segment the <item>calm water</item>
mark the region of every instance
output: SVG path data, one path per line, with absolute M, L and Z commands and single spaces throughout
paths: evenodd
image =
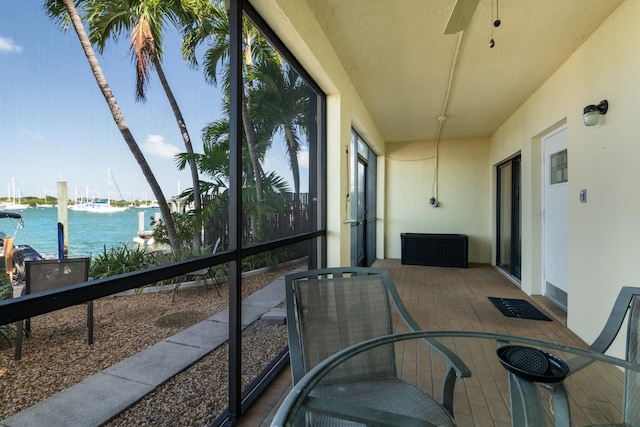
M 159 209 L 134 209 L 130 208 L 123 212 L 111 213 L 97 213 L 73 211 L 68 211 L 68 248 L 70 256 L 84 256 L 102 252 L 105 245 L 109 248 L 123 243 L 130 247 L 134 247 L 133 238 L 137 236 L 138 230 L 139 213 L 144 211 L 144 229 L 150 229 L 150 219 Z M 17 211 L 24 219 L 24 228 L 18 232 L 15 238 L 15 244 L 28 244 L 41 253 L 46 254 L 57 254 L 57 232 L 58 212 L 57 208 L 30 208 L 23 210 Z M 8 219 L 1 219 L 0 227 L 8 236 L 14 233 L 15 225 L 10 224 Z

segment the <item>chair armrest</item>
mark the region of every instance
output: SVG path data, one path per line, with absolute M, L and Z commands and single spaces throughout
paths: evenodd
M 442 356 L 446 361 L 449 369 L 454 369 L 457 378 L 465 378 L 471 376 L 471 371 L 458 355 L 451 350 L 445 345 L 435 339 L 429 338 L 423 338 L 422 341 L 424 342 Z M 421 328 L 409 314 L 403 306 L 396 306 L 397 309 L 400 315 L 411 332 L 415 332 L 426 331 Z
M 471 371 L 458 355 L 451 350 L 445 345 L 435 339 L 423 338 L 422 341 L 443 357 L 446 362 L 446 371 L 442 381 L 441 394 L 441 405 L 453 416 L 454 393 L 456 378 L 466 378 L 472 375 Z M 399 296 L 393 296 L 393 292 L 392 294 L 395 306 L 400 316 L 411 331 L 416 332 L 423 331 L 399 300 Z
M 427 338 L 422 338 L 423 341 L 446 359 L 449 368 L 453 369 L 458 378 L 465 378 L 471 376 L 471 371 L 463 361 L 459 357 L 459 356 L 443 344 L 435 339 Z M 397 311 L 404 322 L 411 332 L 417 332 L 424 331 L 412 317 L 401 302 L 399 297 L 394 289 L 391 293 L 394 304 Z
M 423 338 L 422 341 L 443 357 L 446 362 L 446 371 L 442 381 L 441 394 L 441 404 L 451 415 L 455 414 L 453 410 L 455 385 L 457 379 L 471 377 L 472 373 L 466 364 L 460 358 L 460 357 L 442 343 L 432 339 Z
M 468 367 L 459 356 L 442 343 L 432 339 L 423 339 L 424 342 L 442 356 L 446 361 L 449 368 L 454 370 L 456 377 L 461 378 L 471 377 L 472 373 Z M 419 329 L 414 331 L 417 332 L 422 331 Z
M 566 361 L 566 363 L 569 367 L 569 371 L 568 375 L 571 375 L 588 366 L 594 362 L 594 359 L 581 356 L 576 356 L 571 359 Z

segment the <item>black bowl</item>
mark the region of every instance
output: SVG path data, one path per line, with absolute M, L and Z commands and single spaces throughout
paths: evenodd
M 521 377 L 531 381 L 546 383 L 554 383 L 562 381 L 567 376 L 569 369 L 566 363 L 555 355 L 530 347 L 509 345 L 509 346 L 500 347 L 497 351 L 498 358 L 503 366 L 511 372 Z

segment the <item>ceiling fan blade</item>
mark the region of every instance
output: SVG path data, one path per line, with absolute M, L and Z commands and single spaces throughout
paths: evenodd
M 478 4 L 479 0 L 457 0 L 455 4 L 444 31 L 444 34 L 454 34 L 467 28 Z

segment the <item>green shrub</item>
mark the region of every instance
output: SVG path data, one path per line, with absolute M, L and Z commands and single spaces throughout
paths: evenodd
M 120 274 L 131 272 L 154 265 L 153 258 L 145 248 L 130 248 L 123 244 L 111 248 L 103 247 L 103 252 L 93 259 L 91 263 L 89 275 L 92 279 L 98 279 Z
M 296 258 L 296 252 L 288 247 L 285 247 L 250 256 L 243 259 L 242 266 L 243 271 L 249 271 L 265 267 L 272 271 L 277 270 L 281 264 Z
M 172 216 L 180 244 L 181 248 L 188 248 L 191 244 L 193 237 L 196 233 L 196 229 L 194 223 L 194 215 L 187 213 L 172 212 L 171 215 Z M 169 244 L 169 238 L 162 218 L 156 219 L 151 217 L 151 224 L 153 228 L 153 237 L 156 242 L 165 244 Z

